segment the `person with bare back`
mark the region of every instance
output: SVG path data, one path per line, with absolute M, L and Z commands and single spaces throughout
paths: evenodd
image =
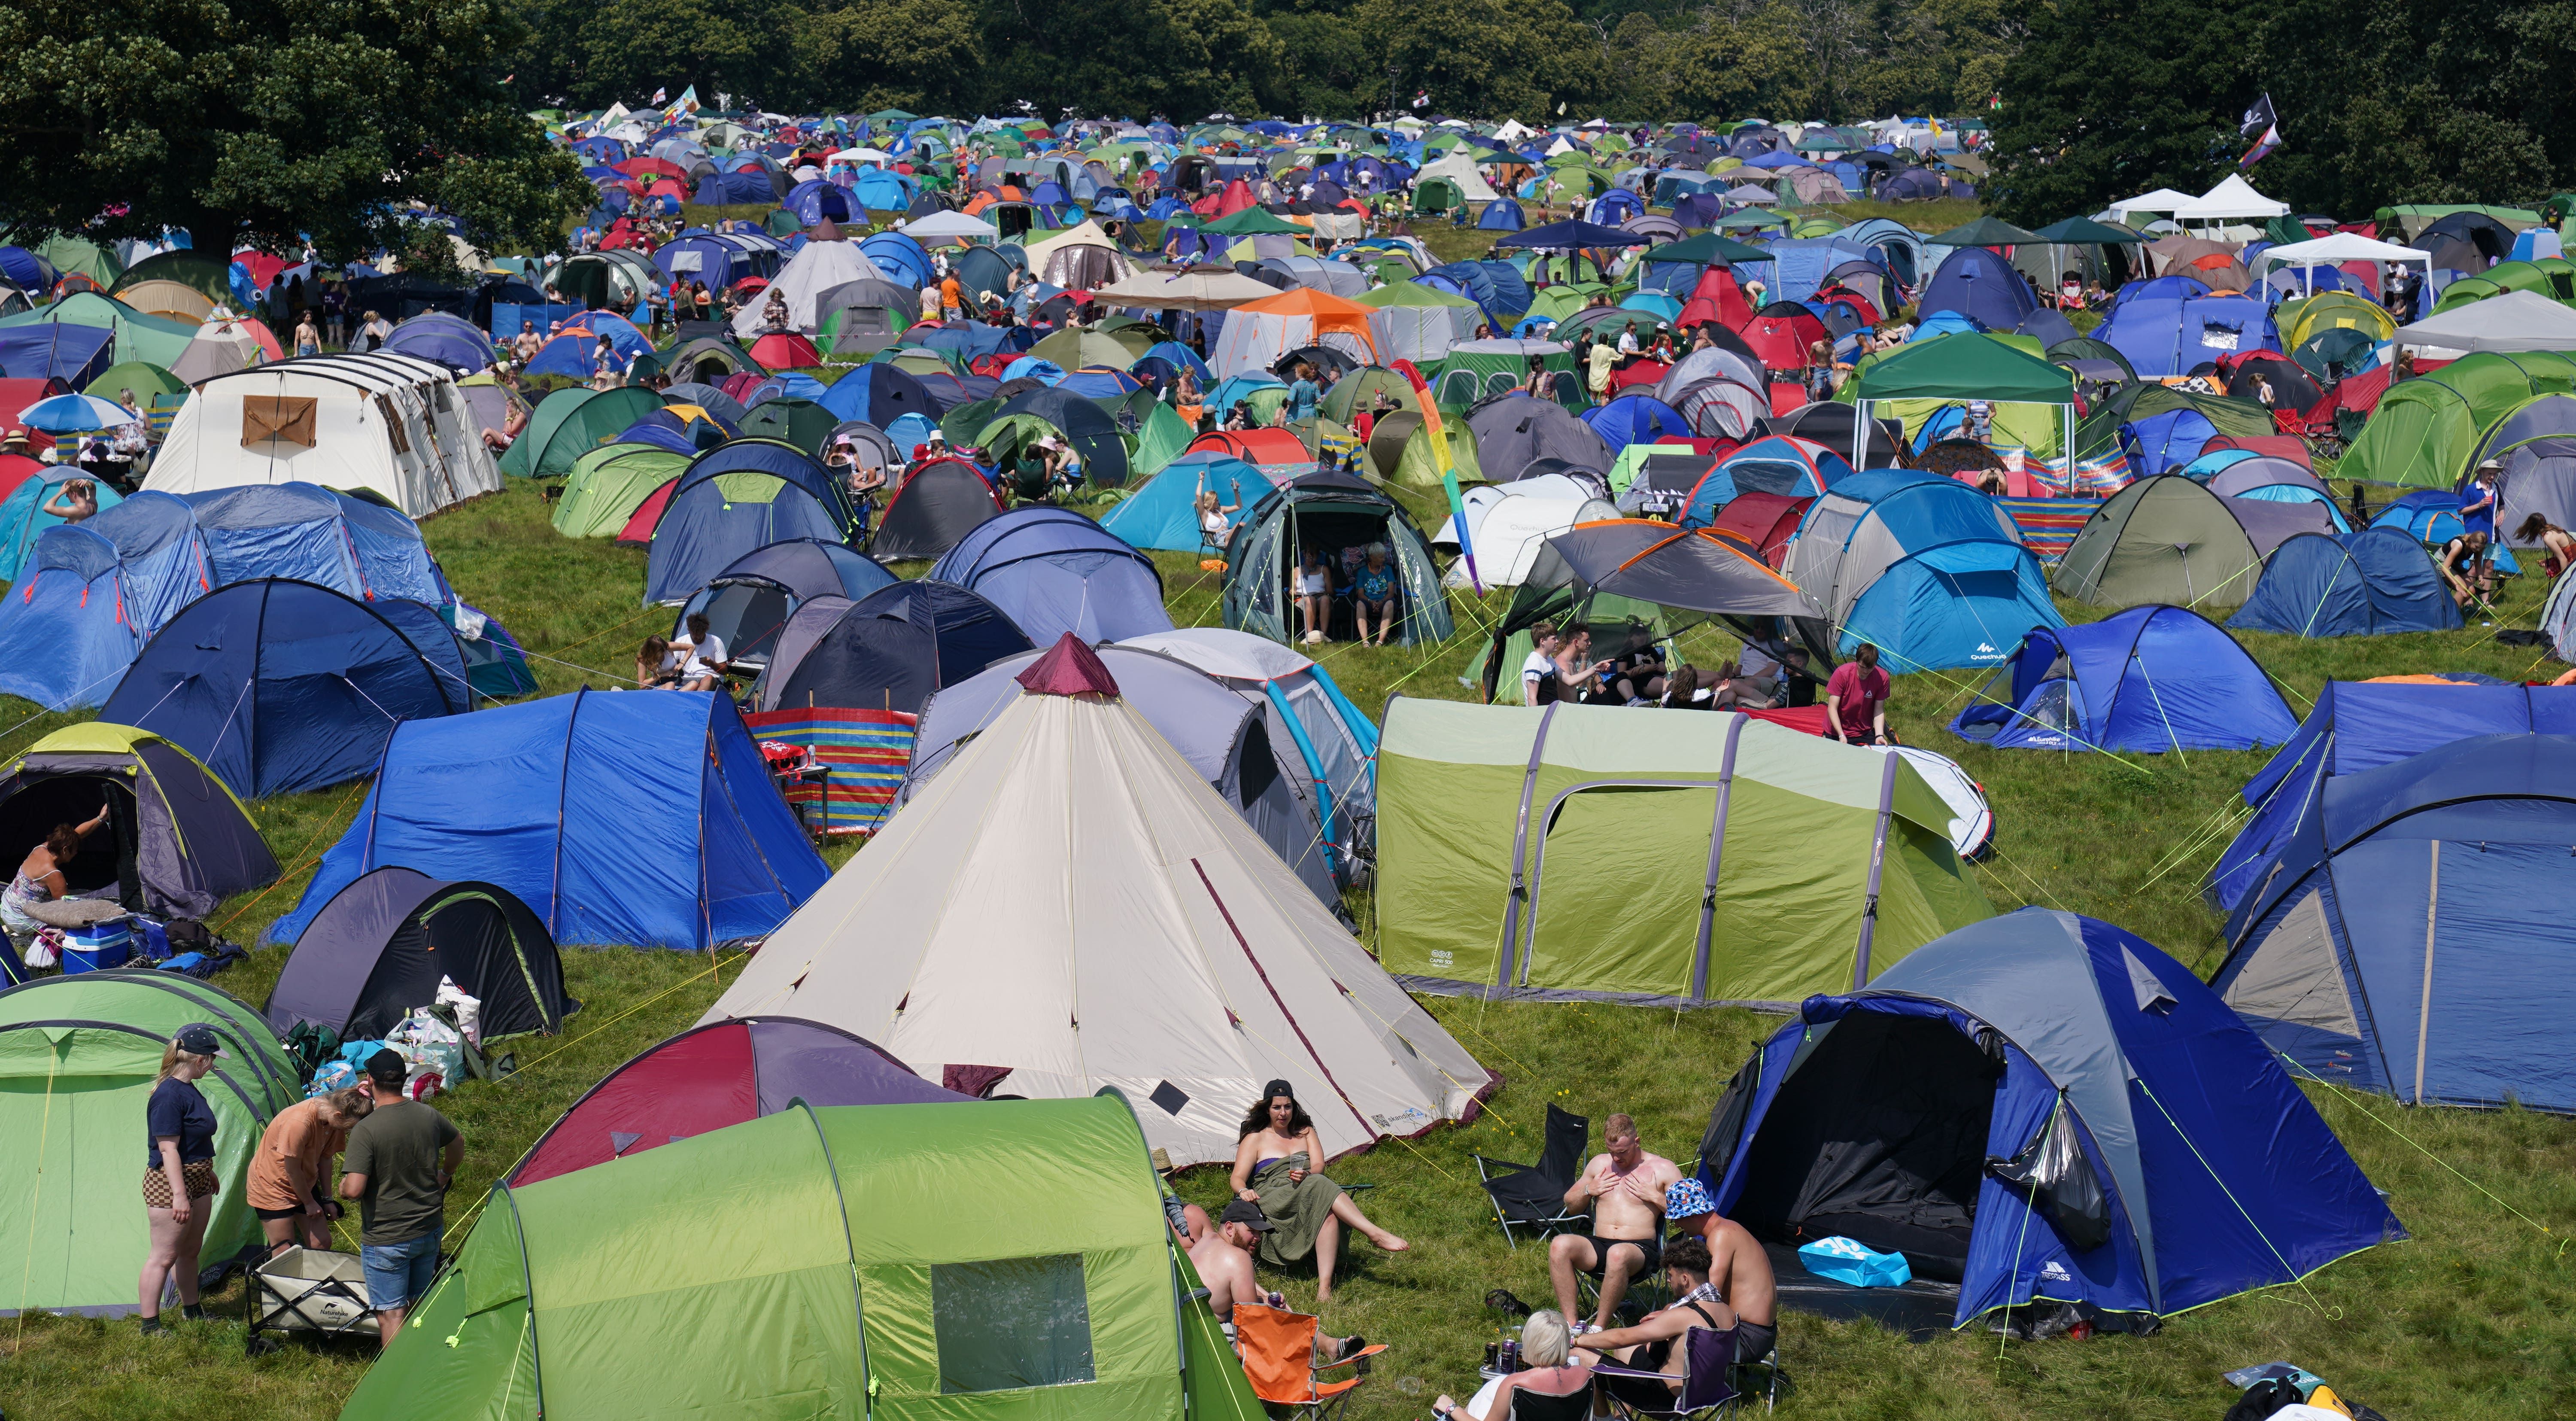
M 1563 1199 L 1568 1212 L 1590 1208 L 1593 1221 L 1590 1235 L 1561 1234 L 1551 1240 L 1549 1254 L 1551 1279 L 1560 1309 L 1568 1318 L 1580 1318 L 1577 1273 L 1589 1273 L 1601 1278 L 1599 1306 L 1589 1328 L 1606 1328 L 1631 1281 L 1650 1276 L 1660 1263 L 1662 1219 L 1666 1191 L 1683 1176 L 1674 1162 L 1643 1150 L 1632 1117 L 1614 1113 L 1605 1121 L 1606 1152 L 1595 1156 Z
M 1776 1278 L 1762 1244 L 1741 1225 L 1719 1213 L 1707 1186 L 1697 1178 L 1684 1178 L 1667 1190 L 1665 1216 L 1675 1230 L 1704 1239 L 1712 1258 L 1708 1279 L 1737 1316 L 1737 1361 L 1758 1360 L 1770 1353 L 1777 1340 Z

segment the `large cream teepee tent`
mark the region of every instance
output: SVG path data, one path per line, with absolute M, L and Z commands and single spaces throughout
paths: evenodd
M 835 1025 L 877 1042 L 926 1078 L 1028 1098 L 1078 1097 L 1115 1085 L 1134 1105 L 1148 1139 L 1181 1165 L 1232 1160 L 1240 1121 L 1269 1079 L 1290 1080 L 1331 1156 L 1468 1116 L 1495 1079 L 1389 977 L 1117 690 L 1101 659 L 1069 635 L 1019 677 L 1025 691 L 849 864 L 778 929 L 704 1019 L 787 1014 Z

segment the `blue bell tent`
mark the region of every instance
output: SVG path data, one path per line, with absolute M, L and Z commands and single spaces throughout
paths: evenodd
M 349 830 L 329 849 L 299 904 L 269 928 L 269 940 L 292 944 L 323 905 L 359 876 L 390 863 L 437 878 L 486 880 L 506 888 L 535 912 L 558 943 L 702 950 L 772 931 L 830 875 L 778 791 L 730 699 L 703 692 L 599 693 L 586 690 L 456 717 L 404 723 L 387 745 L 379 771 Z
M 2260 666 L 2224 631 L 2189 609 L 2156 604 L 2130 608 L 2094 623 L 2033 629 L 1977 699 L 1952 720 L 1951 733 L 1995 748 L 2160 753 L 2167 750 L 2246 749 L 2282 744 L 2296 732 L 2298 721 Z
M 2548 908 L 2576 891 L 2576 736 L 2498 733 L 2464 739 L 2374 768 L 2321 780 L 2311 811 L 2299 817 L 2261 878 L 2232 911 L 2215 990 L 2272 1049 L 2317 1078 L 2392 1095 L 2400 1102 L 2576 1113 L 2576 1007 L 2576 923 Z
M 645 601 L 680 604 L 736 560 L 770 543 L 805 538 L 843 542 L 849 522 L 846 485 L 806 452 L 784 441 L 757 438 L 732 441 L 698 456 L 679 476 L 654 528 L 647 568 Z
M 1906 1256 L 1917 1279 L 1958 1286 L 1952 1326 L 2040 1298 L 2082 1305 L 2117 1325 L 2173 1315 L 2255 1289 L 2287 1283 L 2406 1232 L 2282 1066 L 2191 971 L 2142 939 L 2101 921 L 2032 906 L 1961 929 L 1922 947 L 1850 995 L 1812 996 L 1737 1075 L 1713 1112 L 1700 1163 L 1720 1210 L 1765 1240 L 1789 1244 L 1836 1234 Z
M 396 597 L 364 603 L 322 586 L 284 579 L 259 579 L 225 585 L 190 604 L 146 644 L 100 712 L 109 721 L 145 729 L 187 751 L 245 799 L 324 788 L 372 772 L 396 724 L 461 714 L 473 706 L 465 665 L 451 629 L 429 606 Z
M 2282 541 L 2268 560 L 2252 595 L 2227 624 L 2231 628 L 2309 637 L 2370 635 L 2459 629 L 2464 621 L 2428 551 L 2409 533 L 2398 528 L 2381 525 L 2346 534 L 2301 533 Z
M 1239 526 L 1254 505 L 1275 486 L 1272 480 L 1255 465 L 1229 454 L 1205 451 L 1176 458 L 1110 510 L 1100 521 L 1103 528 L 1135 548 L 1191 552 L 1205 547 L 1194 501 L 1202 486 L 1217 495 L 1229 524 Z
M 1040 506 L 1018 508 L 974 527 L 930 569 L 929 578 L 969 589 L 999 608 L 1035 645 L 1050 645 L 1067 631 L 1088 644 L 1171 630 L 1160 575 L 1151 559 L 1078 512 Z

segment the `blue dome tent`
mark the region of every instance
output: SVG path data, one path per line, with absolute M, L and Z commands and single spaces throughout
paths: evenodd
M 677 479 L 653 531 L 644 600 L 680 604 L 735 560 L 767 544 L 804 537 L 843 542 L 849 522 L 846 486 L 804 451 L 776 439 L 747 439 L 730 442 L 699 456 Z
M 212 586 L 261 577 L 281 577 L 319 584 L 363 600 L 392 596 L 439 606 L 453 600 L 413 521 L 398 510 L 310 483 L 294 482 L 276 485 L 252 485 L 183 496 L 191 507 L 210 562 Z
M 930 284 L 932 267 L 926 251 L 916 239 L 899 232 L 881 232 L 861 240 L 860 250 L 890 281 L 917 289 Z M 898 207 L 883 210 L 902 210 Z
M 2261 301 L 2239 293 L 2214 293 L 2189 278 L 2167 278 L 2172 284 L 2150 283 L 2155 289 L 2124 297 L 2091 336 L 2116 348 L 2140 376 L 2151 379 L 2184 375 L 2224 354 L 2279 347 L 2278 334 L 2269 311 Z
M 50 527 L 39 538 L 18 579 L 0 599 L 0 689 L 58 711 L 96 705 L 109 694 L 144 643 L 184 606 L 213 584 L 208 553 L 188 503 L 172 495 L 145 491 L 77 525 Z
M 269 928 L 269 939 L 290 944 L 341 889 L 375 868 L 398 864 L 434 878 L 485 880 L 509 890 L 534 912 L 557 943 L 704 949 L 770 932 L 829 877 L 828 869 L 783 801 L 730 699 L 710 693 L 607 694 L 582 691 L 474 714 L 404 723 L 387 744 L 377 777 L 347 833 L 329 849 L 298 905 Z
M 59 515 L 41 511 L 60 494 L 62 485 L 74 479 L 89 478 L 75 463 L 45 466 L 25 477 L 0 504 L 0 582 L 16 582 L 40 534 L 65 522 Z M 101 515 L 124 500 L 113 487 L 92 478 L 95 495 Z
M 1978 699 L 1962 710 L 1949 727 L 1954 735 L 1996 748 L 2159 753 L 2168 750 L 2246 749 L 2283 744 L 2296 732 L 2298 721 L 2262 669 L 2224 631 L 2189 609 L 2159 604 L 2127 609 L 2095 623 L 2032 630 Z
M 2229 918 L 2228 955 L 2212 985 L 2266 1045 L 2313 1075 L 2420 1105 L 2501 1106 L 2576 1114 L 2575 991 L 2565 967 L 2576 954 L 2576 930 L 2559 913 L 2523 913 L 2520 905 L 2559 902 L 2576 887 L 2576 737 L 2498 733 L 2467 738 L 2376 768 L 2316 780 L 2316 794 Z
M 2302 532 L 2283 541 L 2270 556 L 2251 596 L 2227 624 L 2231 628 L 2312 637 L 2368 635 L 2459 629 L 2464 621 L 2430 555 L 2409 533 L 2395 527 L 2375 526 L 2361 532 L 2338 535 Z
M 1839 481 L 1810 508 L 1784 559 L 1781 572 L 1825 607 L 1838 634 L 1837 656 L 1850 656 L 1863 642 L 1877 645 L 1894 671 L 1997 665 L 2035 628 L 2063 627 L 2040 568 L 2010 517 L 1994 500 L 1957 480 L 1917 470 L 1873 470 Z
M 1719 512 L 1742 493 L 1760 491 L 1792 498 L 1819 498 L 1834 484 L 1852 476 L 1854 470 L 1839 454 L 1814 441 L 1776 434 L 1751 442 L 1718 462 L 1692 489 L 1681 512 L 1682 527 L 1709 527 Z
M 867 363 L 848 371 L 822 394 L 817 402 L 841 421 L 861 420 L 882 429 L 904 414 L 918 413 L 935 422 L 945 411 L 918 377 L 889 363 Z
M 2270 1052 L 2188 969 L 2142 939 L 2101 921 L 2033 907 L 1959 929 L 1920 948 L 1849 995 L 1811 997 L 1756 1053 L 1717 1104 L 1701 1149 L 1701 1173 L 1720 1211 L 1764 1239 L 1787 1244 L 1836 1234 L 1906 1256 L 1917 1279 L 1957 1284 L 1954 1329 L 2000 1309 L 2048 1298 L 2103 1314 L 2162 1318 L 2258 1288 L 2291 1282 L 2354 1252 L 2407 1235 L 2371 1184 Z M 2037 1165 L 2050 1154 L 2073 1157 L 2054 1180 Z
M 1633 443 L 1656 443 L 1665 439 L 1690 440 L 1698 437 L 1688 420 L 1668 404 L 1648 393 L 1627 393 L 1580 412 L 1580 416 L 1615 453 Z
M 1509 198 L 1500 198 L 1486 204 L 1474 225 L 1481 230 L 1511 232 L 1523 231 L 1528 223 L 1519 203 Z
M 765 665 L 786 622 L 803 602 L 825 594 L 857 600 L 900 579 L 872 559 L 837 542 L 813 537 L 771 543 L 746 554 L 719 572 L 682 607 L 674 622 L 674 637 L 684 631 L 691 615 L 707 615 L 711 634 L 723 640 L 729 660 L 755 668 Z
M 463 660 L 451 630 L 430 607 L 398 597 L 363 603 L 324 586 L 265 577 L 224 586 L 190 604 L 146 644 L 100 713 L 104 719 L 150 731 L 194 756 L 238 794 L 253 798 L 329 787 L 373 771 L 396 724 L 465 713 L 473 703 Z
M 1068 631 L 1087 644 L 1171 630 L 1160 576 L 1151 559 L 1085 516 L 1067 510 L 1034 506 L 1019 508 L 977 526 L 935 564 L 927 576 L 971 590 L 1003 611 L 1032 643 L 1050 645 Z
M 795 214 L 804 227 L 813 227 L 828 219 L 836 223 L 851 221 L 851 204 L 848 191 L 839 185 L 824 179 L 810 179 L 791 188 L 780 204 L 784 209 Z
M 1230 526 L 1239 526 L 1253 507 L 1276 485 L 1259 467 L 1229 454 L 1204 452 L 1176 458 L 1102 517 L 1101 527 L 1134 548 L 1194 552 L 1205 547 L 1194 501 L 1202 486 L 1218 495 L 1220 506 L 1234 510 L 1225 515 Z
M 1988 330 L 2014 331 L 2036 306 L 2036 298 L 2020 273 L 2002 256 L 1981 246 L 1956 249 L 1940 263 L 1916 304 L 1921 315 L 1951 310 L 1972 318 Z

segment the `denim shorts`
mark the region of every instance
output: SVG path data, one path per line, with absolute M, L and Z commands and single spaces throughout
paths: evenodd
M 411 1240 L 385 1245 L 362 1244 L 360 1254 L 368 1290 L 370 1306 L 379 1311 L 409 1307 L 426 1296 L 436 1271 L 442 1234 L 434 1230 Z

